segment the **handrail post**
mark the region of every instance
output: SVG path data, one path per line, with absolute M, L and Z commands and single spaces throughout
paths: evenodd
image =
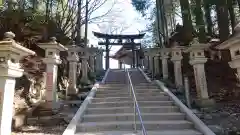
M 130 96 L 132 96 L 131 84 L 129 76 L 130 76 L 128 69 L 126 70 L 127 72 L 127 76 L 128 84 L 128 88 Z M 133 101 L 134 101 L 134 100 L 133 99 Z
M 130 96 L 132 96 L 131 85 L 129 80 L 129 90 Z
M 137 132 L 137 128 L 136 119 L 136 102 L 134 102 L 134 128 L 135 132 Z
M 138 113 L 140 124 L 140 126 L 142 130 L 143 135 L 147 135 L 146 130 L 144 126 L 144 125 L 141 114 L 138 103 L 134 89 L 131 79 L 128 69 L 124 70 L 126 71 L 127 79 L 128 84 L 126 84 L 130 87 L 128 87 L 130 92 L 130 96 L 132 97 L 133 101 L 133 110 L 134 108 L 133 113 L 134 113 L 133 116 L 134 114 L 133 118 L 134 116 L 133 124 L 134 132 L 137 133 L 137 113 Z

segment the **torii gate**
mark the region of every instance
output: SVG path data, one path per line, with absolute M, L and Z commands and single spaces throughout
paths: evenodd
M 109 67 L 109 53 L 110 51 L 109 46 L 112 45 L 123 45 L 124 48 L 131 49 L 134 57 L 133 58 L 133 68 L 135 68 L 136 64 L 136 47 L 139 46 L 140 46 L 141 49 L 141 43 L 135 43 L 134 40 L 137 39 L 142 39 L 144 37 L 145 33 L 141 34 L 125 35 L 120 35 L 106 34 L 95 32 L 93 32 L 93 33 L 95 37 L 105 39 L 105 42 L 98 42 L 98 45 L 105 45 L 106 51 L 106 58 L 105 69 L 108 69 Z M 111 39 L 115 39 L 118 41 L 116 42 L 110 42 Z M 123 42 L 124 39 L 127 42 Z

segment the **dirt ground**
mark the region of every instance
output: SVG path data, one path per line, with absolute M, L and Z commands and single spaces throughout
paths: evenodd
M 197 115 L 202 121 L 208 125 L 213 126 L 215 125 L 215 129 L 217 125 L 218 129 L 215 130 L 223 130 L 221 131 L 223 135 L 240 135 L 240 100 L 238 101 L 224 102 L 216 103 L 216 104 L 215 108 L 207 111 L 202 111 L 197 114 Z
M 61 135 L 64 131 L 79 107 L 71 107 L 71 109 L 68 105 L 64 110 L 61 111 L 61 113 L 51 116 L 40 117 L 39 119 L 35 118 L 29 122 L 28 120 L 28 124 L 27 124 L 20 129 L 12 132 L 12 135 Z

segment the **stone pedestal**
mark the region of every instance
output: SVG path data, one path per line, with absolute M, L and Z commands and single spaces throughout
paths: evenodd
M 159 68 L 159 55 L 155 55 L 154 60 L 154 67 L 155 75 L 159 74 L 160 73 Z
M 181 65 L 182 67 L 182 60 L 183 58 L 182 53 L 182 49 L 185 49 L 182 47 L 178 47 L 180 46 L 171 48 L 171 55 L 172 53 L 171 61 L 173 62 L 174 66 L 174 72 L 175 80 L 175 84 L 178 88 L 182 88 L 183 84 L 182 70 Z
M 46 105 L 45 107 L 50 109 L 56 109 L 57 108 L 56 104 L 57 100 L 57 79 L 58 65 L 61 64 L 61 60 L 59 55 L 60 51 L 66 51 L 67 49 L 62 45 L 56 42 L 56 38 L 54 36 L 49 43 L 40 43 L 39 46 L 44 49 L 45 49 L 45 57 L 43 60 L 45 64 L 46 62 L 46 90 L 45 95 Z
M 160 54 L 161 54 L 162 67 L 163 79 L 168 79 L 169 75 L 168 69 L 168 65 L 169 51 L 164 49 L 163 51 L 162 49 Z
M 195 79 L 197 94 L 198 92 L 198 98 L 204 99 L 208 99 L 209 98 L 208 93 L 207 84 L 206 80 L 205 71 L 204 64 L 206 63 L 207 59 L 208 58 L 203 59 L 199 60 L 190 60 L 190 64 L 193 65 Z
M 149 69 L 149 65 L 148 56 L 145 56 L 144 61 L 144 69 Z
M 95 56 L 93 55 L 91 55 L 89 60 L 89 64 L 91 68 L 92 72 L 95 72 L 95 65 L 94 60 L 95 62 Z
M 94 72 L 96 71 L 96 67 L 95 60 L 96 55 L 98 54 L 99 48 L 97 48 L 92 46 L 89 48 L 85 48 L 86 53 L 89 57 L 89 64 L 88 62 L 91 71 Z
M 84 55 L 85 56 L 81 56 L 82 61 L 81 68 L 82 75 L 81 80 L 82 83 L 86 83 L 86 84 L 90 83 L 88 77 L 88 61 L 87 63 L 88 57 Z
M 154 56 L 150 55 L 149 56 L 149 69 L 152 74 L 154 70 L 154 59 L 153 61 Z
M 20 68 L 19 60 L 24 56 L 36 54 L 32 51 L 16 43 L 13 39 L 15 36 L 12 32 L 8 32 L 3 35 L 5 36 L 4 40 L 0 42 L 0 102 L 1 100 L 0 109 L 0 135 L 11 135 L 11 131 L 13 111 L 14 107 L 13 104 L 15 89 L 15 82 L 16 84 L 15 78 L 21 77 L 23 74 L 23 69 Z
M 159 73 L 159 68 L 157 59 L 159 59 L 154 57 L 158 56 L 157 57 L 160 55 L 158 54 L 159 48 L 148 48 L 148 50 L 147 48 L 145 52 L 146 54 L 149 58 L 149 69 L 151 72 L 153 76 Z
M 214 104 L 214 101 L 210 99 L 209 98 L 207 86 L 205 71 L 205 69 L 204 65 L 207 61 L 207 59 L 204 54 L 204 50 L 208 48 L 210 46 L 207 44 L 201 44 L 195 41 L 194 41 L 191 46 L 187 49 L 186 48 L 186 52 L 190 52 L 190 59 L 189 63 L 193 66 L 194 70 L 195 81 L 196 85 L 197 94 L 198 98 L 196 103 L 202 107 L 206 107 L 210 106 Z
M 76 53 L 79 53 L 75 50 L 78 50 L 79 47 L 74 45 L 73 46 L 69 46 L 68 49 L 68 58 L 67 58 L 69 62 L 69 84 L 66 95 L 73 95 L 78 93 L 78 90 L 76 86 L 77 78 L 77 68 L 79 60 L 78 54 Z
M 143 70 L 144 66 L 144 59 L 140 59 L 140 68 L 142 68 Z
M 98 50 L 100 51 L 96 57 L 96 70 L 98 71 L 102 71 L 103 69 L 103 51 L 102 50 Z
M 49 105 L 48 107 L 51 108 L 55 109 L 54 107 L 56 101 L 57 103 L 57 80 L 58 64 L 59 64 L 62 62 L 60 61 L 48 58 L 43 59 L 44 63 L 46 63 L 46 77 L 47 75 L 46 81 L 46 85 L 45 98 L 44 98 L 48 103 L 49 101 Z M 52 105 L 50 105 L 51 104 L 52 102 Z
M 77 67 L 77 78 L 81 73 L 81 63 L 79 61 L 77 64 L 78 69 Z

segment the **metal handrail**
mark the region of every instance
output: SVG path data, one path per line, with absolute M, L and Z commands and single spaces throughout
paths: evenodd
M 138 113 L 139 118 L 142 130 L 143 135 L 147 135 L 146 130 L 144 126 L 141 114 L 139 107 L 139 106 L 136 96 L 134 88 L 132 82 L 128 69 L 125 68 L 125 72 L 127 73 L 127 77 L 128 83 L 130 94 L 132 96 L 134 104 L 134 129 L 136 133 L 137 131 L 136 117 L 136 113 Z

